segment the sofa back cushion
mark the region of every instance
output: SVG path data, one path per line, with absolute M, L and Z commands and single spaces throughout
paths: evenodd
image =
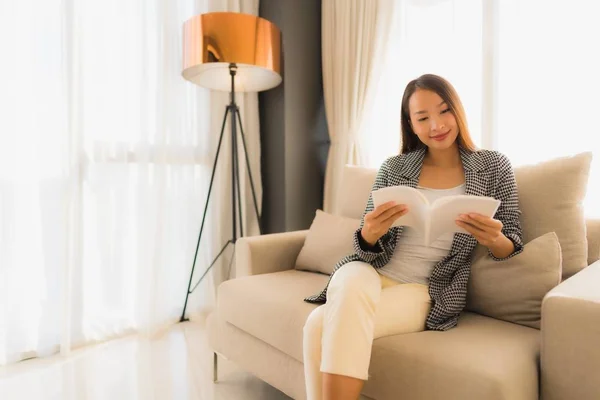
M 586 192 L 592 155 L 588 152 L 569 157 L 563 157 L 531 165 L 515 168 L 515 175 L 518 187 L 524 243 L 526 243 L 546 233 L 554 231 L 558 237 L 562 251 L 563 259 L 563 279 L 567 279 L 587 266 L 588 250 L 588 244 L 586 236 L 586 222 L 584 216 L 583 202 Z
M 522 212 L 521 219 L 524 241 L 526 243 L 549 232 L 555 232 L 562 248 L 562 261 L 563 279 L 570 277 L 588 265 L 588 240 L 586 236 L 586 222 L 584 218 L 582 203 L 585 196 L 592 154 L 588 152 L 569 157 L 558 158 L 533 165 L 523 166 L 515 168 L 515 175 L 518 187 L 520 207 Z M 334 208 L 334 214 L 356 219 L 361 218 L 378 170 L 353 166 L 345 166 L 340 190 L 342 194 L 338 196 L 339 202 Z M 597 247 L 600 242 L 600 229 L 588 232 L 590 243 Z M 596 257 L 600 251 L 594 247 L 592 259 Z M 588 225 L 597 226 L 588 221 Z
M 334 205 L 333 214 L 355 219 L 361 219 L 367 204 L 372 187 L 377 173 L 377 169 L 375 169 L 346 165 L 343 171 L 342 180 L 340 187 L 341 196 L 337 196 L 338 203 Z

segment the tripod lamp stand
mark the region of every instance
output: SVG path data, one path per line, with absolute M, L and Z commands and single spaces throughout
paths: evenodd
M 279 30 L 273 23 L 253 15 L 229 12 L 215 12 L 195 16 L 185 22 L 183 29 L 183 68 L 182 75 L 186 80 L 209 89 L 230 92 L 230 103 L 226 106 L 212 171 L 211 177 L 184 306 L 180 322 L 187 321 L 185 314 L 190 294 L 194 291 L 229 245 L 235 246 L 237 239 L 243 235 L 242 200 L 240 186 L 238 143 L 240 137 L 249 177 L 256 217 L 260 228 L 260 218 L 240 113 L 235 96 L 236 92 L 256 92 L 271 89 L 281 83 L 280 64 L 281 35 Z M 232 195 L 231 201 L 232 229 L 232 238 L 228 240 L 193 288 L 192 283 L 198 252 L 206 218 L 211 193 L 226 126 L 229 119 L 231 147 L 230 160 L 232 166 L 230 180 Z M 237 230 L 238 220 L 240 228 L 239 235 Z

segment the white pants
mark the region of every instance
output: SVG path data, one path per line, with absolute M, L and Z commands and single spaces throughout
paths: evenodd
M 362 262 L 352 262 L 343 266 L 334 274 L 328 287 L 326 304 L 318 307 L 310 314 L 305 324 L 303 334 L 303 353 L 306 387 L 308 400 L 322 399 L 322 372 L 347 376 L 367 381 L 371 354 L 372 343 L 375 338 L 397 334 L 424 331 L 425 322 L 431 306 L 431 301 L 426 284 L 402 284 L 381 275 L 370 264 Z

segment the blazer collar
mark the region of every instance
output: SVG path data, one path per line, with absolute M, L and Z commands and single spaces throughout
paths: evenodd
M 408 153 L 406 155 L 402 166 L 401 175 L 412 180 L 418 180 L 422 168 L 423 162 L 426 152 L 426 148 L 424 147 Z M 483 161 L 479 152 L 473 152 L 462 147 L 459 147 L 460 154 L 464 169 L 467 171 L 476 172 L 480 172 L 484 170 L 486 166 L 485 162 Z

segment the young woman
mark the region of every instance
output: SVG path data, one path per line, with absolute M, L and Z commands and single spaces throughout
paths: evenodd
M 402 154 L 386 159 L 378 173 L 372 190 L 388 186 L 407 185 L 420 191 L 431 201 L 444 196 L 462 194 L 494 197 L 502 202 L 494 218 L 474 214 L 460 215 L 455 223 L 469 232 L 444 235 L 429 246 L 424 246 L 411 230 L 400 227 L 390 228 L 393 222 L 410 211 L 404 204 L 387 203 L 375 208 L 370 197 L 359 228 L 354 237 L 354 253 L 338 262 L 327 286 L 320 294 L 304 299 L 312 303 L 325 303 L 310 314 L 304 327 L 304 366 L 308 399 L 357 399 L 367 378 L 373 339 L 384 336 L 428 330 L 446 331 L 457 325 L 458 318 L 465 305 L 467 284 L 471 263 L 471 254 L 478 243 L 488 248 L 490 256 L 496 260 L 506 259 L 521 252 L 523 246 L 517 188 L 511 164 L 503 154 L 495 151 L 477 150 L 470 136 L 463 107 L 455 90 L 449 82 L 436 75 L 424 75 L 408 84 L 403 95 L 401 111 Z

